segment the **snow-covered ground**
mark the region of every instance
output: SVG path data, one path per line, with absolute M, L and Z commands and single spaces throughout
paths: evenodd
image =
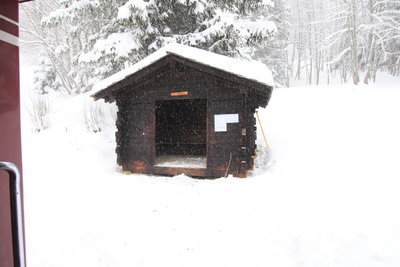
M 251 266 L 363 266 L 400 266 L 400 80 L 391 80 L 368 86 L 349 86 L 297 87 L 276 89 L 268 107 L 259 111 L 270 147 L 267 154 L 261 134 L 258 139 L 259 145 L 263 147 L 254 172 L 248 179 L 224 178 L 213 180 L 192 179 L 183 175 L 170 178 L 122 173 L 116 164 L 114 128 L 108 113 L 107 125 L 101 133 L 89 133 L 84 126 L 82 110 L 89 95 L 70 98 L 57 95 L 51 95 L 50 129 L 39 133 L 32 132 L 26 112 L 28 101 L 23 102 L 23 148 L 26 234 L 28 267 L 202 266 Z

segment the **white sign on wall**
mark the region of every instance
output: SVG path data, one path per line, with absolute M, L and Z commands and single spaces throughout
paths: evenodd
M 239 121 L 239 114 L 217 114 L 219 115 L 214 115 L 214 124 L 215 132 L 226 132 L 227 130 L 227 123 L 238 123 Z

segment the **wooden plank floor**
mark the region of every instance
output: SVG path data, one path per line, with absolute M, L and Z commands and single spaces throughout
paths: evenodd
M 206 168 L 190 168 L 170 167 L 163 167 L 153 166 L 154 174 L 161 175 L 175 175 L 184 174 L 188 176 L 199 177 L 206 177 L 208 176 L 208 172 Z

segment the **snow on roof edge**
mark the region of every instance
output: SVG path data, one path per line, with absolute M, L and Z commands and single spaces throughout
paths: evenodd
M 260 62 L 254 60 L 250 61 L 242 59 L 233 58 L 197 48 L 179 44 L 173 42 L 166 50 L 167 54 L 173 54 L 187 59 L 200 64 L 209 66 L 244 78 L 255 81 L 262 84 L 273 87 L 274 83 L 273 80 L 272 73 L 266 65 Z
M 249 61 L 228 57 L 204 50 L 176 43 L 170 43 L 133 65 L 110 76 L 95 84 L 92 88 L 92 97 L 105 90 L 109 87 L 115 84 L 129 76 L 141 70 L 159 60 L 170 54 L 176 55 L 197 63 L 215 68 L 238 76 L 250 80 L 269 86 L 273 87 L 274 85 L 272 73 L 266 65 L 257 61 Z

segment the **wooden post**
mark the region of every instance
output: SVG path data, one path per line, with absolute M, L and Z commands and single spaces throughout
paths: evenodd
M 258 111 L 256 111 L 256 115 L 259 123 L 260 125 L 261 131 L 263 135 L 265 143 L 266 143 L 266 147 L 267 149 L 269 148 L 267 140 L 262 126 L 258 113 Z

